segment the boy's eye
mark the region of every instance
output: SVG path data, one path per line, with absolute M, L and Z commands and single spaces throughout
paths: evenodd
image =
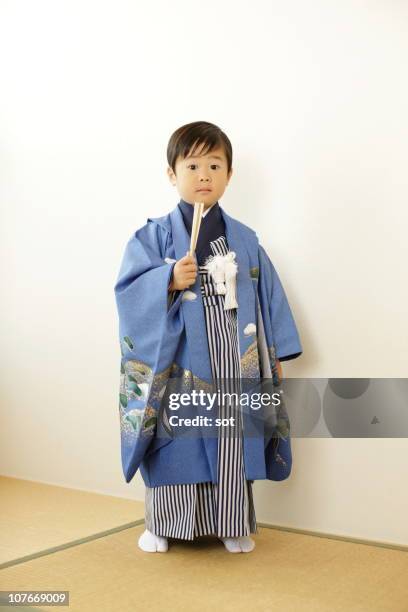
M 218 168 L 220 167 L 216 164 L 212 164 L 211 167 L 213 169 Z M 195 168 L 196 164 L 191 164 L 187 166 L 189 167 L 187 168 L 192 168 L 194 166 Z

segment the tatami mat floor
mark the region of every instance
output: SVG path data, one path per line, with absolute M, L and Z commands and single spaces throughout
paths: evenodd
M 137 546 L 137 538 L 143 530 L 143 505 L 136 502 L 12 479 L 1 479 L 0 483 L 8 511 L 12 511 L 12 492 L 17 493 L 13 503 L 18 504 L 23 488 L 32 494 L 24 500 L 26 513 L 16 504 L 13 521 L 2 508 L 2 543 L 4 533 L 6 545 L 2 549 L 3 568 L 0 573 L 0 590 L 67 590 L 70 594 L 69 611 L 133 611 L 148 608 L 152 610 L 234 611 L 329 612 L 345 611 L 350 612 L 408 612 L 408 555 L 403 551 L 260 527 L 255 550 L 248 554 L 229 554 L 215 537 L 203 537 L 190 542 L 170 539 L 168 553 L 144 553 Z M 56 489 L 52 516 L 43 495 L 54 498 L 52 489 Z M 47 545 L 39 545 L 40 540 L 31 536 L 40 534 Z M 65 506 L 58 507 L 57 498 L 61 501 L 65 492 Z M 31 518 L 29 527 L 23 523 Z M 45 606 L 34 609 L 51 610 Z M 68 528 L 63 536 L 63 525 Z
M 0 550 L 0 567 L 9 562 L 26 558 L 44 551 L 112 530 L 133 525 L 144 518 L 144 503 L 126 499 L 19 479 L 0 476 L 0 493 L 1 497 L 0 512 L 1 537 Z

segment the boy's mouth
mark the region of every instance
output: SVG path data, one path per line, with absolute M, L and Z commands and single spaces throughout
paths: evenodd
M 211 189 L 203 188 L 199 189 L 198 188 L 197 192 L 211 192 Z

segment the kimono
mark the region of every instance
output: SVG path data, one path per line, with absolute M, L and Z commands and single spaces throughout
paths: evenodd
M 168 390 L 176 380 L 180 392 L 190 393 L 194 389 L 212 389 L 213 380 L 200 277 L 189 288 L 169 296 L 168 288 L 174 264 L 189 251 L 190 239 L 180 206 L 176 206 L 169 214 L 156 218 L 151 218 L 129 238 L 114 289 L 119 317 L 119 338 L 121 353 L 119 404 L 122 467 L 126 482 L 130 482 L 139 468 L 146 487 L 152 488 L 170 485 L 218 482 L 218 437 L 209 435 L 198 427 L 194 436 L 176 434 L 170 424 Z M 237 316 L 236 322 L 239 372 L 243 381 L 262 381 L 266 379 L 277 389 L 280 385 L 275 360 L 295 359 L 303 352 L 299 336 L 287 298 L 275 268 L 253 230 L 230 216 L 216 203 L 217 210 L 224 224 L 228 248 L 235 253 L 238 271 L 236 276 Z M 282 400 L 278 406 L 256 411 L 249 409 L 242 413 L 242 447 L 244 472 L 247 482 L 261 479 L 284 480 L 290 475 L 292 463 L 289 419 Z M 198 408 L 191 402 L 183 408 L 185 417 L 196 415 Z M 200 256 L 201 229 L 196 252 Z
M 145 487 L 145 526 L 150 532 L 160 536 L 191 540 L 196 536 L 213 535 L 220 537 L 239 537 L 258 532 L 252 487 L 253 481 L 246 479 L 243 467 L 242 421 L 238 403 L 234 400 L 219 406 L 218 416 L 226 420 L 226 425 L 218 433 L 218 460 L 217 483 L 210 482 Z M 225 224 L 217 202 L 203 213 L 199 237 L 195 252 L 201 283 L 201 291 L 205 315 L 206 331 L 213 379 L 221 387 L 225 381 L 230 390 L 238 391 L 241 376 L 237 330 L 237 303 L 233 284 L 225 282 L 222 289 L 219 285 L 221 279 L 220 270 L 225 281 L 225 263 L 234 261 L 225 236 Z M 194 211 L 192 205 L 182 200 L 179 204 L 187 231 L 191 235 Z M 213 267 L 207 268 L 206 259 L 212 256 L 218 258 Z M 227 426 L 230 417 L 237 418 L 237 428 Z M 178 291 L 170 291 L 169 304 L 173 303 Z M 233 263 L 229 281 L 236 277 L 236 267 Z M 226 284 L 232 290 L 231 295 L 227 298 Z

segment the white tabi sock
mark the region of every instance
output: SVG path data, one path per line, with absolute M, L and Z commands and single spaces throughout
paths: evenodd
M 153 534 L 153 533 L 146 529 L 143 533 L 139 538 L 138 543 L 139 548 L 146 552 L 167 552 L 168 548 L 168 543 L 167 538 Z
M 239 545 L 241 549 L 242 552 L 251 552 L 255 547 L 255 541 L 251 538 L 248 536 L 242 536 L 238 538 Z
M 242 552 L 239 542 L 239 538 L 224 537 L 218 538 L 223 542 L 225 547 L 228 551 L 229 552 L 234 553 L 238 553 Z

